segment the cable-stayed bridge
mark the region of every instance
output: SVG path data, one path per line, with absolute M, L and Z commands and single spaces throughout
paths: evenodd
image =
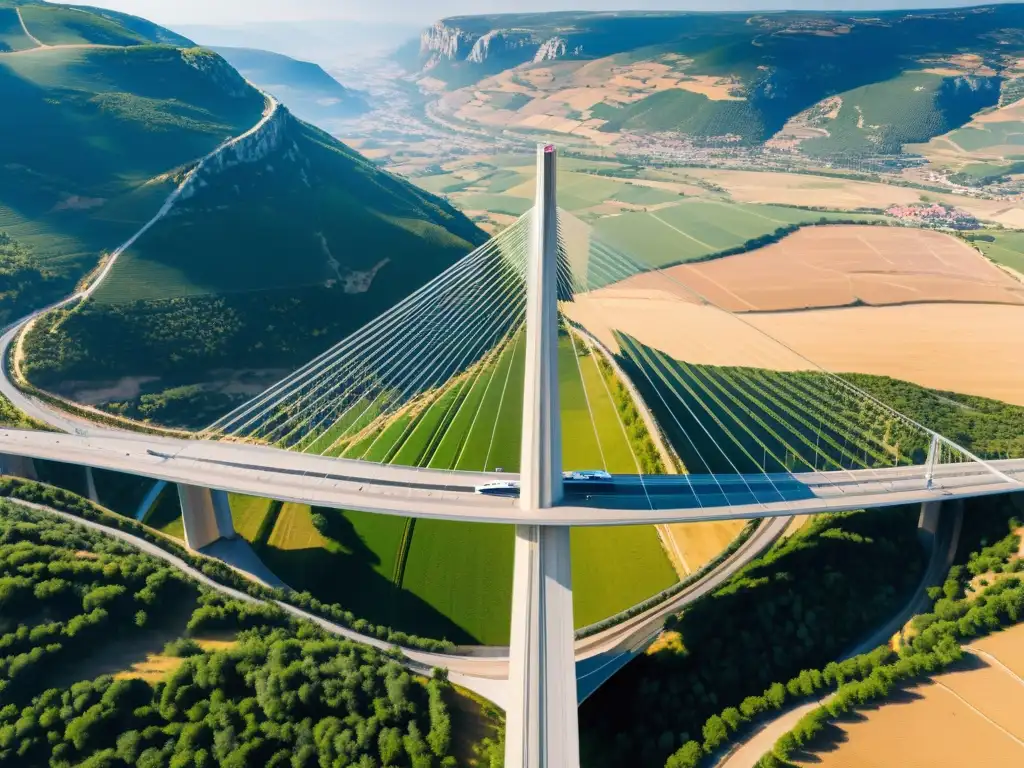
M 365 327 L 188 441 L 82 425 L 71 434 L 1 431 L 0 452 L 12 456 L 55 460 L 142 475 L 178 484 L 188 543 L 197 548 L 234 533 L 223 490 L 326 507 L 414 517 L 517 525 L 511 649 L 504 668 L 510 766 L 577 765 L 575 707 L 580 693 L 576 686 L 568 532 L 570 527 L 779 517 L 912 503 L 926 503 L 1024 489 L 1024 462 L 988 445 L 980 454 L 927 428 L 846 379 L 816 367 L 739 316 L 724 311 L 664 270 L 625 253 L 555 206 L 555 154 L 549 147 L 538 152 L 538 201 L 531 212 Z M 614 475 L 596 482 L 563 478 L 563 447 L 582 435 L 563 432 L 563 374 L 585 379 L 584 365 L 613 404 L 629 459 L 613 468 L 604 448 L 608 424 L 598 425 L 596 389 L 580 388 L 572 406 L 590 418 L 579 430 L 592 430 L 599 463 Z M 673 309 L 656 319 L 675 333 L 704 338 L 700 359 L 679 360 L 619 326 L 618 309 L 639 301 Z M 637 410 L 629 411 L 611 390 L 620 384 L 628 389 Z M 504 493 L 477 493 L 479 486 L 504 481 Z M 39 407 L 16 393 L 16 403 Z

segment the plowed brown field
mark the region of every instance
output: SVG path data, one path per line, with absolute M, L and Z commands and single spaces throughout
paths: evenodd
M 772 256 L 772 248 L 706 263 L 672 268 L 669 276 L 650 272 L 583 295 L 563 310 L 616 350 L 614 331 L 625 333 L 682 361 L 714 365 L 741 365 L 781 370 L 798 370 L 812 367 L 808 360 L 829 370 L 891 376 L 932 388 L 984 396 L 1024 405 L 1024 335 L 1014 331 L 1024 327 L 1024 309 L 1019 284 L 952 237 L 900 228 L 816 228 L 793 242 L 804 245 L 798 249 L 782 242 Z M 747 310 L 738 317 L 706 304 L 684 286 L 690 282 L 727 307 Z M 806 309 L 847 301 L 851 296 L 883 305 Z M 809 248 L 806 244 L 829 237 L 836 247 Z M 887 274 L 874 269 L 887 264 Z
M 753 252 L 707 262 L 683 265 L 667 270 L 668 274 L 709 299 L 713 303 L 731 311 L 774 311 L 859 304 L 880 305 L 922 302 L 999 303 L 1024 305 L 1024 285 L 985 259 L 966 243 L 942 233 L 920 229 L 853 226 L 807 227 L 773 245 Z
M 835 747 L 815 752 L 814 756 L 796 764 L 826 768 L 871 768 L 885 766 L 899 766 L 907 768 L 959 768 L 966 767 L 1007 768 L 1024 765 L 1024 719 L 1020 714 L 1024 709 L 1024 682 L 1009 667 L 1003 653 L 1019 656 L 1024 643 L 1024 626 L 1018 626 L 973 644 L 992 653 L 995 659 L 969 655 L 967 669 L 940 674 L 931 682 L 915 687 L 895 701 L 864 713 L 864 717 L 840 722 L 841 734 Z

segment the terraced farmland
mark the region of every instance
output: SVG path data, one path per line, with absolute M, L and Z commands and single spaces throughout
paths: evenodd
M 512 527 L 396 518 L 286 505 L 261 556 L 287 584 L 335 599 L 359 615 L 404 629 L 464 642 L 507 643 L 512 576 L 513 536 Z M 393 419 L 336 445 L 334 455 L 444 469 L 518 471 L 525 345 L 520 334 L 506 342 L 491 359 Z M 573 531 L 574 575 L 577 626 L 593 623 L 633 604 L 670 585 L 677 578 L 652 526 Z M 563 333 L 559 344 L 565 467 L 573 469 L 605 467 L 614 472 L 636 472 L 636 462 L 612 396 L 614 384 L 582 346 Z M 312 527 L 312 513 L 318 512 L 343 531 L 336 540 L 325 538 Z M 338 577 L 325 585 L 322 573 L 337 573 Z M 628 429 L 642 437 L 642 429 L 632 422 Z

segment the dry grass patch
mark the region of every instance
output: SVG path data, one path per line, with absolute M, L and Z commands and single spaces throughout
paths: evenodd
M 164 679 L 184 663 L 185 658 L 165 655 L 161 653 L 151 653 L 142 660 L 134 663 L 127 669 L 114 674 L 115 679 L 141 679 L 151 684 L 159 682 Z M 213 653 L 227 650 L 237 645 L 237 640 L 233 633 L 220 633 L 213 635 L 193 638 L 205 653 Z
M 877 183 L 856 181 L 804 174 L 708 169 L 686 169 L 689 175 L 714 183 L 726 189 L 736 201 L 804 206 L 817 206 L 841 209 L 852 209 L 861 207 L 882 208 L 892 204 L 909 204 L 919 202 L 921 193 L 913 189 Z
M 735 520 L 718 522 L 688 523 L 667 525 L 662 527 L 673 540 L 681 553 L 688 571 L 692 573 L 714 558 L 731 543 L 745 526 L 746 521 Z
M 1024 406 L 1024 335 L 1012 333 L 1012 329 L 1024 328 L 1024 306 L 1008 305 L 941 303 L 875 307 L 854 307 L 745 315 L 742 319 L 712 307 L 696 304 L 661 277 L 647 274 L 578 297 L 562 311 L 588 329 L 613 350 L 618 349 L 614 331 L 624 333 L 679 360 L 691 363 L 725 366 L 748 366 L 780 371 L 809 370 L 809 359 L 830 371 L 889 376 L 936 389 L 981 396 Z

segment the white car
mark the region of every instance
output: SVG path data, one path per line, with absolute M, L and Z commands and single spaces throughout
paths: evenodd
M 475 486 L 475 493 L 483 495 L 514 496 L 520 494 L 520 483 L 517 481 L 498 481 Z
M 570 481 L 608 481 L 612 480 L 612 475 L 606 471 L 600 470 L 585 470 L 581 471 L 571 471 L 563 472 L 563 480 Z

